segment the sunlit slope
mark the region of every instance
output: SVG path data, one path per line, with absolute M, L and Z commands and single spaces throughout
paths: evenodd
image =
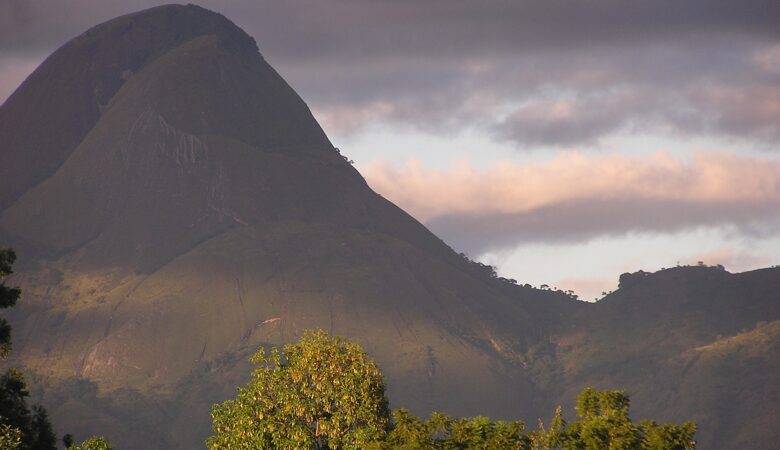
M 26 188 L 0 214 L 0 235 L 22 255 L 17 281 L 26 293 L 14 320 L 16 361 L 37 374 L 50 393 L 79 378 L 95 384 L 98 395 L 108 398 L 128 391 L 161 404 L 188 393 L 180 407 L 195 417 L 159 435 L 175 436 L 175 445 L 186 447 L 207 433 L 208 403 L 202 399 L 218 400 L 247 375 L 246 357 L 259 346 L 292 340 L 306 328 L 320 328 L 360 341 L 382 364 L 394 403 L 423 411 L 435 408 L 459 413 L 512 415 L 530 412 L 534 402 L 531 381 L 519 362 L 525 347 L 555 325 L 556 314 L 544 314 L 544 302 L 577 307 L 560 294 L 503 286 L 475 265 L 460 257 L 411 217 L 370 190 L 358 172 L 333 148 L 303 102 L 261 57 L 252 39 L 221 16 L 193 6 L 168 6 L 121 18 L 93 29 L 59 51 L 76 52 L 94 73 L 122 75 L 114 93 L 101 102 L 97 117 L 82 114 L 75 99 L 71 114 L 96 119 L 73 149 L 57 149 L 56 170 Z M 119 40 L 121 52 L 151 52 L 133 30 L 168 33 L 170 27 L 188 28 L 146 57 L 129 58 L 136 64 L 111 56 L 105 40 Z M 66 63 L 55 53 L 19 91 L 57 93 L 57 84 L 40 74 L 57 71 L 48 66 Z M 109 418 L 103 434 L 117 434 L 123 447 L 140 446 L 127 424 L 96 408 L 94 415 Z M 52 406 L 60 429 L 89 427 L 89 413 L 77 414 Z M 142 413 L 137 404 L 124 402 L 114 413 L 128 418 Z M 5 112 L 25 99 L 19 93 L 2 107 Z M 6 148 L 10 159 L 27 150 L 25 145 Z M 33 180 L 44 171 L 20 162 Z M 55 123 L 41 133 L 61 133 Z M 209 393 L 198 394 L 204 382 L 208 379 Z M 198 33 L 189 29 L 192 22 L 202 24 Z M 20 126 L 19 135 L 33 132 Z

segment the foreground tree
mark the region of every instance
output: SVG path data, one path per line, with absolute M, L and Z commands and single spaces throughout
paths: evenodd
M 53 432 L 46 412 L 41 406 L 34 406 L 31 411 L 27 404 L 27 399 L 29 395 L 23 375 L 18 369 L 10 368 L 0 378 L 0 440 L 7 448 L 25 450 L 47 450 L 56 449 L 56 437 Z M 8 308 L 15 305 L 20 296 L 21 292 L 18 288 L 6 286 L 4 279 L 12 273 L 12 268 L 16 258 L 15 253 L 9 249 L 0 249 L 0 308 Z M 5 359 L 9 355 L 11 348 L 11 327 L 4 318 L 0 318 L 0 358 Z
M 262 348 L 252 359 L 257 366 L 248 385 L 239 389 L 237 397 L 215 406 L 212 412 L 214 434 L 206 441 L 210 449 L 266 449 L 275 448 L 328 449 L 479 450 L 553 450 L 688 450 L 694 448 L 695 425 L 689 422 L 681 425 L 644 422 L 637 424 L 629 420 L 629 398 L 622 391 L 600 391 L 585 389 L 578 397 L 576 409 L 578 420 L 567 425 L 559 406 L 547 428 L 540 422 L 539 430 L 527 432 L 523 422 L 494 421 L 486 417 L 455 419 L 440 413 L 434 413 L 425 421 L 402 409 L 395 411 L 390 421 L 381 372 L 359 346 L 317 331 L 305 333 L 299 343 L 285 346 L 283 350 L 274 349 L 268 357 Z
M 11 426 L 6 424 L 2 424 L 4 425 L 0 425 L 0 449 L 7 450 L 15 450 L 21 447 L 22 440 L 22 433 L 20 429 Z
M 215 406 L 212 412 L 214 435 L 206 441 L 210 449 L 254 449 L 263 448 L 362 449 L 384 438 L 389 422 L 389 414 L 383 379 L 380 370 L 358 345 L 318 332 L 305 332 L 299 343 L 286 345 L 282 351 L 275 349 L 268 354 L 261 348 L 251 360 L 256 366 L 250 382 L 239 390 L 236 398 Z
M 636 423 L 632 422 L 629 416 L 629 398 L 623 391 L 597 391 L 587 387 L 578 397 L 576 408 L 578 420 L 568 425 L 562 418 L 561 409 L 557 409 L 548 429 L 541 424 L 539 430 L 531 434 L 533 448 L 544 450 L 552 449 L 613 450 L 686 450 L 695 448 L 695 439 L 696 425 L 690 421 L 681 425 L 669 424 L 661 424 L 651 421 Z
M 407 410 L 402 409 L 394 412 L 392 428 L 385 441 L 379 444 L 379 448 L 412 450 L 417 449 L 504 449 L 508 450 L 519 449 L 530 449 L 530 437 L 525 433 L 525 424 L 521 421 L 508 422 L 504 421 L 495 421 L 483 416 L 468 418 L 455 419 L 440 413 L 433 413 L 426 422 L 410 414 Z
M 17 256 L 13 250 L 0 248 L 0 309 L 8 308 L 14 306 L 19 298 L 21 293 L 19 288 L 6 286 L 4 279 L 13 273 L 12 268 Z M 11 348 L 11 327 L 4 318 L 0 318 L 0 357 L 5 358 L 9 355 Z
M 88 439 L 79 445 L 71 445 L 67 447 L 67 450 L 113 450 L 108 440 L 102 437 L 93 437 Z

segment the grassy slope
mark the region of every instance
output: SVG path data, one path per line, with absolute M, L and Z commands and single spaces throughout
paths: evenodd
M 571 398 L 582 386 L 593 385 L 603 388 L 624 388 L 631 394 L 636 417 L 676 420 L 693 419 L 700 424 L 699 440 L 704 448 L 741 448 L 750 439 L 750 448 L 770 448 L 780 423 L 771 411 L 778 398 L 780 373 L 777 335 L 780 307 L 780 268 L 735 274 L 708 267 L 682 267 L 650 274 L 638 283 L 620 289 L 577 317 L 570 332 L 557 336 L 553 351 L 560 364 L 550 383 L 551 388 L 561 387 L 559 401 Z

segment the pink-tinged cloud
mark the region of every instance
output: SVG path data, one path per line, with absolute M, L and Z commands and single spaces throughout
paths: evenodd
M 780 74 L 780 44 L 776 44 L 756 51 L 753 54 L 753 60 L 754 64 L 767 73 L 772 74 Z
M 510 248 L 525 242 L 556 241 L 581 241 L 604 235 L 619 235 L 631 232 L 672 232 L 704 226 L 716 227 L 729 226 L 750 233 L 775 233 L 780 222 L 780 160 L 776 158 L 743 156 L 716 152 L 696 153 L 689 159 L 676 158 L 662 151 L 648 156 L 596 155 L 563 152 L 548 161 L 526 164 L 503 162 L 482 171 L 464 162 L 446 170 L 426 169 L 413 160 L 400 167 L 384 163 L 369 164 L 361 170 L 373 188 L 408 211 L 457 248 L 475 255 L 491 250 Z
M 604 293 L 614 290 L 617 283 L 616 279 L 594 277 L 595 278 L 564 278 L 553 284 L 553 288 L 559 288 L 565 291 L 573 291 L 584 300 L 594 300 L 603 297 Z
M 40 63 L 40 58 L 6 58 L 0 60 L 0 73 L 3 73 L 0 77 L 0 106 L 14 91 L 34 70 Z

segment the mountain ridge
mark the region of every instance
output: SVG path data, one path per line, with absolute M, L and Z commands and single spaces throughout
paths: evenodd
M 534 418 L 548 416 L 554 404 L 586 384 L 609 381 L 638 393 L 638 413 L 692 414 L 696 402 L 680 408 L 652 399 L 653 377 L 677 366 L 697 350 L 716 341 L 717 334 L 745 333 L 744 342 L 758 342 L 775 328 L 756 328 L 757 320 L 778 320 L 778 269 L 737 277 L 715 268 L 678 269 L 624 279 L 629 283 L 596 304 L 579 303 L 563 293 L 520 286 L 496 278 L 493 271 L 458 254 L 409 215 L 370 189 L 363 178 L 335 149 L 303 101 L 261 56 L 253 39 L 222 16 L 195 6 L 168 5 L 113 19 L 72 40 L 47 59 L 0 108 L 0 239 L 19 250 L 19 267 L 12 281 L 22 287 L 25 298 L 11 316 L 16 344 L 13 362 L 25 366 L 37 381 L 38 391 L 62 431 L 108 435 L 122 448 L 193 448 L 207 432 L 209 404 L 226 399 L 248 374 L 247 358 L 259 346 L 279 345 L 297 337 L 303 329 L 320 328 L 360 342 L 383 366 L 392 403 L 423 413 L 437 408 L 455 414 Z M 776 372 L 775 348 L 762 346 L 763 367 Z M 703 442 L 711 442 L 718 418 L 704 417 Z M 714 358 L 711 365 L 696 367 L 691 376 L 700 376 L 724 361 Z M 707 393 L 714 405 L 743 402 Z M 765 399 L 771 399 L 776 386 L 765 382 Z M 648 344 L 661 335 L 662 354 Z M 749 297 L 753 308 L 743 312 L 740 299 Z M 58 106 L 47 116 L 43 98 Z M 673 380 L 662 380 L 670 393 L 677 388 Z M 651 301 L 661 287 L 664 294 L 659 303 Z M 723 341 L 717 348 L 743 348 Z M 631 340 L 641 332 L 653 339 Z

